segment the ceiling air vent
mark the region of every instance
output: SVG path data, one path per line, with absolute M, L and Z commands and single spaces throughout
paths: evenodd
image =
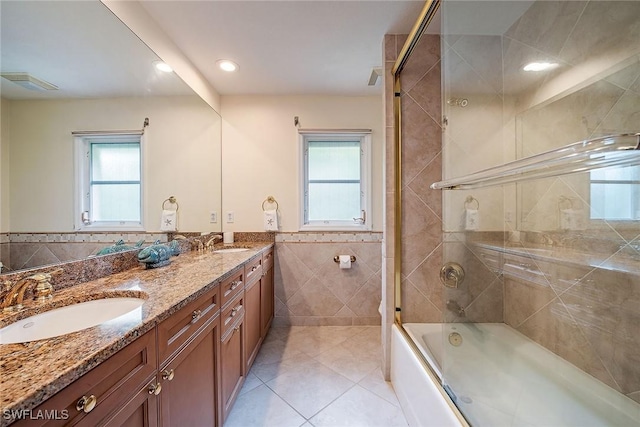
M 58 90 L 58 87 L 40 79 L 34 77 L 27 73 L 21 72 L 19 73 L 4 73 L 0 74 L 1 77 L 6 79 L 30 90 L 36 90 L 40 91 L 45 90 Z

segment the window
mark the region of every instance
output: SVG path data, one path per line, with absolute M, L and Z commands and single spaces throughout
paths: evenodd
M 628 166 L 626 167 L 610 167 L 602 169 L 590 171 L 591 183 L 590 182 L 591 202 L 591 219 L 614 220 L 622 221 L 627 220 L 640 220 L 640 166 Z
M 107 135 L 94 134 L 75 138 L 76 150 L 76 213 L 75 228 L 79 230 L 143 230 L 142 218 L 141 141 L 141 134 L 129 134 Z
M 302 195 L 301 230 L 371 230 L 370 221 L 366 216 L 370 209 L 370 132 L 355 132 L 345 132 L 301 133 L 303 179 L 302 180 Z

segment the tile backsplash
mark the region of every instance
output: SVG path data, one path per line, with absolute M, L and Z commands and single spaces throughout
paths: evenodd
M 78 233 L 3 233 L 0 242 L 0 261 L 4 264 L 3 272 L 31 268 L 83 259 L 95 254 L 100 250 L 122 239 L 127 245 L 132 245 L 141 240 L 146 244 L 150 244 L 156 241 L 167 242 L 167 233 Z

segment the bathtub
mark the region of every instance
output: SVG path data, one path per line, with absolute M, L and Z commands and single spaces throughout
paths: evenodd
M 422 375 L 416 372 L 400 374 L 407 369 L 396 364 L 411 364 L 406 360 L 419 358 L 407 344 L 400 341 L 406 339 L 395 324 L 392 339 L 392 358 L 391 363 L 392 381 L 411 426 L 449 426 L 460 425 L 456 418 L 438 424 L 430 421 L 432 412 L 422 410 L 419 406 L 425 404 L 414 397 L 429 394 L 434 401 L 442 403 L 451 411 L 441 393 L 437 396 L 430 392 L 434 381 L 441 382 L 449 395 L 469 423 L 474 426 L 506 427 L 517 426 L 636 426 L 640 425 L 640 404 L 621 394 L 504 324 L 453 323 L 449 324 L 404 324 L 405 332 L 417 346 L 423 358 L 432 367 L 432 375 Z M 418 378 L 432 383 L 418 382 Z M 449 338 L 459 346 L 451 345 Z

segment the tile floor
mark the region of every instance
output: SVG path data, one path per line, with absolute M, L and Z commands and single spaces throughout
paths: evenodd
M 224 427 L 252 427 L 256 426 L 303 427 L 408 426 L 391 384 L 384 381 L 380 368 L 381 353 L 380 336 L 380 327 L 373 326 L 317 327 L 272 327 L 266 338 Z

